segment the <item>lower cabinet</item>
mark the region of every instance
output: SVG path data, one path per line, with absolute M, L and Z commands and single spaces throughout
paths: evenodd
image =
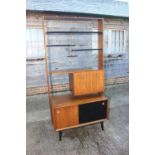
M 54 109 L 54 116 L 53 114 L 54 120 L 54 124 L 56 129 L 64 129 L 71 128 L 74 126 L 78 126 L 78 125 L 91 122 L 108 118 L 108 102 L 106 101 L 95 101 L 97 102 L 89 103 L 80 104 L 69 106 L 57 108 Z

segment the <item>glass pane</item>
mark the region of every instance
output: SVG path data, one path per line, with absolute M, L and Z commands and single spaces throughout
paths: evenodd
M 119 51 L 119 42 L 120 44 L 119 39 L 119 35 L 120 35 L 119 31 L 116 31 L 116 44 L 115 53 L 118 53 Z
M 104 30 L 104 53 L 108 53 L 108 30 Z
M 123 52 L 124 48 L 124 31 L 120 31 L 120 52 Z
M 31 58 L 32 57 L 44 57 L 44 53 L 43 38 L 43 34 L 42 29 L 35 29 L 31 28 L 33 29 L 27 29 L 26 32 L 26 56 Z
M 112 53 L 115 53 L 116 45 L 116 31 L 114 29 L 112 32 L 112 41 L 111 45 Z

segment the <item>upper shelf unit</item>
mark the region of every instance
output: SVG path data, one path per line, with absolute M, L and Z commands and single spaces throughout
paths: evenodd
M 59 61 L 60 55 L 57 51 L 67 52 L 67 54 L 63 54 L 64 58 L 64 62 L 68 61 L 72 62 L 71 68 L 74 68 L 74 64 L 73 61 L 78 61 L 78 59 L 72 59 L 67 57 L 77 57 L 78 52 L 83 52 L 79 57 L 81 63 L 81 59 L 87 58 L 88 59 L 92 59 L 92 56 L 96 61 L 96 57 L 98 62 L 95 62 L 95 67 L 88 68 L 90 67 L 84 63 L 82 63 L 76 64 L 75 68 L 80 68 L 78 69 L 70 69 L 64 70 L 64 65 L 61 69 L 59 65 L 58 64 L 58 68 L 56 62 L 53 66 L 53 71 L 47 64 L 48 70 L 48 75 L 52 74 L 56 75 L 67 74 L 75 73 L 76 72 L 92 70 L 103 69 L 103 63 L 102 65 L 103 57 L 103 21 L 100 19 L 98 19 L 94 21 L 81 21 L 67 20 L 63 21 L 63 25 L 62 26 L 62 21 L 58 20 L 56 20 L 46 21 L 46 26 L 44 30 L 45 41 L 46 45 L 45 45 L 47 53 L 46 55 L 47 61 L 48 64 L 49 62 L 48 56 L 49 54 L 51 58 L 57 59 L 57 57 Z M 93 52 L 92 52 L 93 54 L 89 53 L 89 51 L 99 51 L 98 52 L 97 54 Z M 80 69 L 81 65 L 83 65 L 85 69 Z M 88 55 L 84 55 L 85 52 L 88 52 Z M 68 68 L 71 66 L 67 67 Z

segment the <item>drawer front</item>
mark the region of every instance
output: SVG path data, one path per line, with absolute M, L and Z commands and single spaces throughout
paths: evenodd
M 103 70 L 98 70 L 94 71 L 85 71 L 74 73 L 73 72 L 73 76 L 72 83 L 73 81 L 72 87 L 74 97 L 75 96 L 91 94 L 102 92 L 103 92 L 104 88 L 104 74 Z
M 55 124 L 55 128 L 58 129 L 69 127 L 75 125 L 77 125 L 79 121 L 78 120 L 78 107 L 76 106 L 68 106 L 70 107 L 66 107 L 58 108 L 54 109 L 54 116 Z
M 102 119 L 105 119 L 107 116 L 107 101 L 98 101 L 100 102 L 96 102 L 80 105 L 79 106 L 79 123 L 85 123 L 95 121 Z

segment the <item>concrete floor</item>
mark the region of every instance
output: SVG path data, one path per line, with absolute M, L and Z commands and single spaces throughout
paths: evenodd
M 106 87 L 106 93 L 110 98 L 110 119 L 105 122 L 105 131 L 101 130 L 100 124 L 73 129 L 68 130 L 64 131 L 64 133 L 61 141 L 58 140 L 58 133 L 54 131 L 53 127 L 50 121 L 50 116 L 48 102 L 48 98 L 46 94 L 42 95 L 38 95 L 32 96 L 27 97 L 27 155 L 87 155 L 129 155 L 129 121 L 128 119 L 129 115 L 128 84 L 122 84 L 120 85 L 110 86 Z

